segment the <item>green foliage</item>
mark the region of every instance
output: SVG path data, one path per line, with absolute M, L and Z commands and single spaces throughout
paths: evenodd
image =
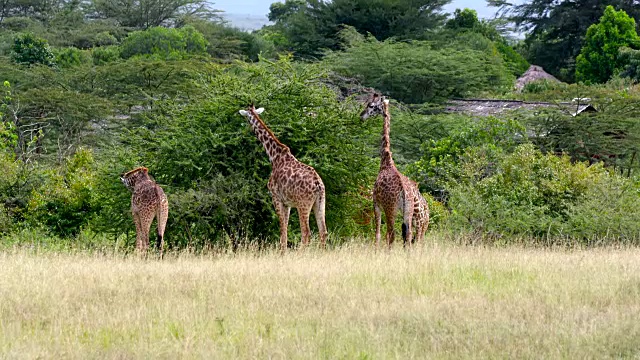
M 91 54 L 92 59 L 94 65 L 103 65 L 120 59 L 120 51 L 119 47 L 115 46 L 103 46 L 105 47 L 100 47 L 92 49 Z
M 97 34 L 96 33 L 95 40 L 95 46 L 108 46 L 115 45 L 118 43 L 118 39 L 113 35 L 106 31 L 104 31 Z
M 619 73 L 621 77 L 629 78 L 636 82 L 640 82 L 640 50 L 636 50 L 626 47 L 622 47 L 619 54 L 621 62 L 627 64 L 623 72 Z
M 328 55 L 324 62 L 331 69 L 341 75 L 358 79 L 363 85 L 376 88 L 392 97 L 408 103 L 418 103 L 440 101 L 454 97 L 465 97 L 477 95 L 487 91 L 498 92 L 511 88 L 514 79 L 506 68 L 500 55 L 496 53 L 491 41 L 481 36 L 475 37 L 470 34 L 468 39 L 450 43 L 447 47 L 435 48 L 428 42 L 398 42 L 389 40 L 380 42 L 372 38 L 352 44 L 343 52 L 335 52 Z
M 376 152 L 372 144 L 377 135 L 371 123 L 363 123 L 356 117 L 361 107 L 350 102 L 339 103 L 334 92 L 322 83 L 323 73 L 315 67 L 297 65 L 284 58 L 275 63 L 262 61 L 254 65 L 240 64 L 213 74 L 207 81 L 202 95 L 188 104 L 170 101 L 158 108 L 158 112 L 147 118 L 127 136 L 135 154 L 141 154 L 141 163 L 149 167 L 159 183 L 164 185 L 173 206 L 167 241 L 191 241 L 196 244 L 219 239 L 226 233 L 233 235 L 242 234 L 262 238 L 269 237 L 275 233 L 278 225 L 269 194 L 266 187 L 271 168 L 263 148 L 252 133 L 246 121 L 238 112 L 250 102 L 266 108 L 263 119 L 281 141 L 289 146 L 299 160 L 314 167 L 323 179 L 327 192 L 327 224 L 333 231 L 345 234 L 357 232 L 359 228 L 355 222 L 356 205 L 362 201 L 356 190 L 372 183 L 377 163 L 372 157 Z M 293 218 L 289 227 L 296 229 L 297 223 Z
M 517 147 L 513 153 L 488 160 L 484 148 L 471 148 L 466 151 L 461 166 L 464 170 L 462 181 L 451 187 L 450 205 L 452 209 L 453 221 L 478 231 L 499 237 L 517 234 L 552 239 L 561 236 L 571 236 L 587 241 L 607 233 L 613 238 L 638 240 L 640 210 L 629 205 L 640 200 L 640 194 L 632 181 L 611 174 L 599 166 L 588 167 L 585 163 L 572 164 L 568 158 L 541 154 L 531 143 Z M 625 214 L 617 213 L 616 223 L 607 223 L 604 219 L 591 226 L 582 225 L 589 216 L 602 217 L 602 213 L 619 210 L 630 211 Z M 601 215 L 596 216 L 596 204 L 610 204 L 616 209 L 599 209 Z M 625 199 L 607 200 L 606 194 L 616 193 Z
M 264 57 L 271 58 L 275 58 L 275 48 L 273 42 L 262 35 L 258 33 L 249 33 L 222 23 L 213 22 L 195 18 L 185 18 L 184 23 L 192 26 L 203 35 L 210 45 L 207 48 L 208 53 L 214 58 L 226 60 L 234 60 L 239 59 L 253 61 L 257 61 L 260 54 Z
M 378 40 L 383 40 L 393 37 L 401 39 L 412 39 L 421 38 L 425 32 L 436 28 L 443 22 L 444 16 L 439 12 L 450 0 L 400 0 L 396 1 L 378 0 L 335 0 L 330 2 L 311 0 L 304 2 L 288 0 L 284 3 L 276 3 L 271 5 L 271 12 L 268 17 L 276 23 L 274 29 L 282 33 L 286 38 L 291 50 L 299 57 L 318 57 L 323 55 L 323 49 L 330 49 L 335 50 L 339 48 L 339 32 L 343 26 L 352 26 L 361 34 L 370 34 Z
M 270 11 L 268 15 L 269 21 L 276 22 L 286 21 L 286 19 L 305 7 L 305 0 L 285 0 L 285 2 L 275 2 L 270 5 Z
M 11 89 L 9 81 L 4 81 L 3 86 L 3 95 L 0 101 L 0 148 L 1 152 L 8 153 L 12 151 L 16 147 L 18 138 L 13 119 L 9 118 L 8 112 L 10 111 L 9 106 L 12 101 Z
M 408 170 L 412 177 L 418 180 L 422 188 L 442 199 L 446 200 L 450 184 L 463 181 L 471 169 L 466 169 L 461 163 L 464 156 L 469 154 L 470 149 L 482 149 L 482 157 L 489 163 L 505 152 L 510 152 L 521 142 L 525 133 L 525 128 L 516 120 L 487 117 L 478 119 L 462 118 L 458 126 L 450 130 L 450 134 L 424 143 L 420 150 L 421 156 L 419 160 L 409 166 Z M 481 177 L 489 174 L 482 172 Z M 491 167 L 487 167 L 485 171 L 490 171 Z
M 467 9 L 462 10 L 456 9 L 453 18 L 448 20 L 445 26 L 445 31 L 438 35 L 441 37 L 439 40 L 444 46 L 451 41 L 460 41 L 460 36 L 464 36 L 468 39 L 473 39 L 473 37 L 469 37 L 468 34 L 481 35 L 492 42 L 493 48 L 489 51 L 496 51 L 500 53 L 506 65 L 514 76 L 521 76 L 529 67 L 529 63 L 518 53 L 510 46 L 505 35 L 501 34 L 496 27 L 498 23 L 484 20 L 480 21 L 475 10 Z
M 39 26 L 40 24 L 32 18 L 26 17 L 17 16 L 15 17 L 10 17 L 5 19 L 0 23 L 0 27 L 7 30 L 17 32 L 24 32 Z
M 510 71 L 513 75 L 518 77 L 525 73 L 530 66 L 529 62 L 511 46 L 503 42 L 499 41 L 495 43 L 497 51 L 501 54 L 506 66 Z
M 543 80 L 538 80 L 527 83 L 522 89 L 522 93 L 527 95 L 532 94 L 547 94 L 553 91 L 565 88 L 567 88 L 567 84 L 559 82 L 554 81 L 550 81 L 546 79 L 541 79 Z
M 184 15 L 197 16 L 205 18 L 210 18 L 216 14 L 216 11 L 211 9 L 207 1 L 201 0 L 92 0 L 93 10 L 94 10 L 93 17 L 116 20 L 125 27 L 141 29 L 147 29 L 172 23 Z
M 477 12 L 474 10 L 467 8 L 463 9 L 456 9 L 454 12 L 454 17 L 446 22 L 445 28 L 456 30 L 463 29 L 476 29 L 481 27 L 481 23 L 478 19 Z
M 630 175 L 639 166 L 637 154 L 640 150 L 640 123 L 636 120 L 640 114 L 640 108 L 636 105 L 638 100 L 622 99 L 617 99 L 607 104 L 596 105 L 599 111 L 595 113 L 583 113 L 578 116 L 572 116 L 569 112 L 556 109 L 551 109 L 533 114 L 524 114 L 517 116 L 528 126 L 531 141 L 544 151 L 558 154 L 563 153 L 569 155 L 575 161 L 602 162 L 610 168 L 619 170 L 621 173 Z
M 76 236 L 93 216 L 92 201 L 95 179 L 94 161 L 91 151 L 84 149 L 79 149 L 75 154 L 66 160 L 63 166 L 46 172 L 41 187 L 33 193 L 28 205 L 28 219 L 36 223 L 45 225 L 55 235 L 65 237 Z
M 31 65 L 36 64 L 41 64 L 49 66 L 54 66 L 54 56 L 50 49 L 46 40 L 37 37 L 30 33 L 25 33 L 15 37 L 11 55 L 13 60 L 13 61 L 19 64 Z
M 429 206 L 429 226 L 428 230 L 432 230 L 435 228 L 446 226 L 450 216 L 450 212 L 447 208 L 443 203 L 436 200 L 431 194 L 423 193 L 423 197 L 426 199 Z
M 624 11 L 636 20 L 640 19 L 640 12 L 637 5 L 633 1 L 619 0 L 587 0 L 565 1 L 533 0 L 517 4 L 502 0 L 488 0 L 489 5 L 499 7 L 499 11 L 503 17 L 515 23 L 517 28 L 521 32 L 527 32 L 524 49 L 525 57 L 530 63 L 542 66 L 545 70 L 564 81 L 573 81 L 575 73 L 575 60 L 584 45 L 584 40 L 588 27 L 601 17 L 606 7 L 610 5 Z
M 621 70 L 625 64 L 619 54 L 620 48 L 634 45 L 640 46 L 640 39 L 637 33 L 634 19 L 629 17 L 624 11 L 616 11 L 612 6 L 608 6 L 598 24 L 591 25 L 587 31 L 585 42 L 580 54 L 576 60 L 576 80 L 581 81 L 597 83 L 603 83 L 609 80 L 615 72 Z
M 86 52 L 73 47 L 67 47 L 69 48 L 58 49 L 54 50 L 55 63 L 58 67 L 65 68 L 75 67 L 89 63 L 91 60 L 90 54 Z
M 193 55 L 198 55 L 205 54 L 208 43 L 202 35 L 190 25 L 179 29 L 159 27 L 155 27 L 142 31 L 131 32 L 121 45 L 121 56 L 125 59 L 135 56 L 142 55 L 152 55 L 162 59 L 181 59 Z

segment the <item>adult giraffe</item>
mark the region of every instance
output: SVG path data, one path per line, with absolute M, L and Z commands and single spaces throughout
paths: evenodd
M 280 242 L 281 252 L 287 248 L 287 235 L 288 223 L 291 207 L 295 207 L 298 211 L 303 245 L 308 245 L 310 241 L 309 219 L 312 208 L 315 214 L 322 247 L 325 247 L 327 234 L 325 219 L 325 188 L 321 178 L 313 168 L 297 160 L 291 153 L 289 148 L 280 142 L 259 116 L 265 108 L 256 108 L 252 105 L 245 110 L 240 110 L 239 113 L 247 118 L 256 136 L 263 146 L 269 158 L 272 168 L 268 186 L 276 212 L 279 218 L 280 230 Z
M 381 212 L 384 211 L 387 225 L 386 237 L 388 246 L 391 247 L 395 237 L 394 227 L 397 209 L 401 211 L 403 216 L 402 233 L 404 245 L 411 244 L 412 240 L 412 222 L 415 211 L 415 205 L 418 200 L 414 194 L 420 193 L 415 189 L 416 185 L 396 168 L 390 148 L 390 124 L 389 101 L 379 94 L 375 93 L 369 100 L 366 107 L 361 114 L 361 119 L 365 120 L 372 116 L 383 114 L 383 127 L 381 139 L 380 153 L 381 159 L 379 173 L 374 185 L 373 197 L 376 226 L 376 246 L 379 246 L 381 235 Z

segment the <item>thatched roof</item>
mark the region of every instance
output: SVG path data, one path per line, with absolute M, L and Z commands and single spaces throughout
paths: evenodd
M 553 82 L 560 82 L 558 79 L 544 71 L 542 67 L 534 65 L 531 65 L 529 69 L 519 78 L 517 79 L 515 87 L 517 91 L 522 91 L 525 85 L 532 82 L 540 80 L 545 80 Z

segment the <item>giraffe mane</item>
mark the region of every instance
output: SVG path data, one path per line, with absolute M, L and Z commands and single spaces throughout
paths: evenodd
M 136 172 L 141 171 L 148 172 L 148 168 L 141 166 L 123 174 L 123 176 L 127 176 Z
M 257 121 L 259 121 L 262 126 L 268 133 L 277 144 L 282 147 L 286 149 L 288 149 L 288 147 L 281 142 L 280 141 L 271 130 L 264 122 L 257 113 L 255 108 L 252 104 L 248 109 L 249 112 L 255 117 Z

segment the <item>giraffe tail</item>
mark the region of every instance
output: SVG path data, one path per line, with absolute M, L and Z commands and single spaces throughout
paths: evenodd
M 406 245 L 407 241 L 408 228 L 407 224 L 403 223 L 402 226 L 402 236 L 404 245 Z

